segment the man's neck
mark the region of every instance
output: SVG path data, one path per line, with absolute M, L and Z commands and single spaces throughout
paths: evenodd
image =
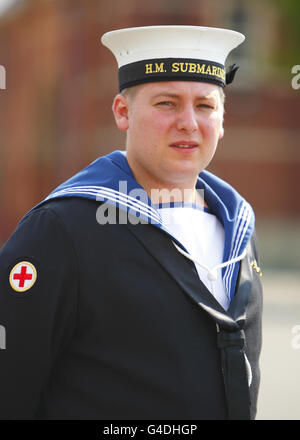
M 195 204 L 203 207 L 203 206 L 207 207 L 203 197 L 202 196 L 201 191 L 199 191 L 195 188 L 187 188 L 181 189 L 177 187 L 166 189 L 168 188 L 162 188 L 156 189 L 152 188 L 147 191 L 149 197 L 154 204 L 163 204 L 161 203 L 168 204 L 174 202 L 183 202 L 189 204 Z
M 127 158 L 129 165 L 136 180 L 144 189 L 147 192 L 148 196 L 153 204 L 160 204 L 162 203 L 167 204 L 177 202 L 182 202 L 190 204 L 196 204 L 203 207 L 207 207 L 203 196 L 202 191 L 196 189 L 197 176 L 187 180 L 185 179 L 181 181 L 171 182 L 167 180 L 163 181 L 156 179 L 155 176 L 148 176 L 146 170 L 139 170 L 139 168 L 132 165 L 128 156 Z

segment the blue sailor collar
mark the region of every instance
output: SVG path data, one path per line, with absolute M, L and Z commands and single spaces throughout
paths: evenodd
M 175 242 L 185 250 L 184 246 L 169 232 L 167 226 L 163 224 L 161 217 L 156 207 L 151 201 L 144 189 L 136 181 L 126 159 L 126 152 L 118 150 L 99 158 L 68 180 L 59 186 L 45 199 L 38 206 L 56 198 L 69 197 L 81 197 L 108 203 L 126 211 L 138 221 L 149 223 L 163 230 L 170 235 Z M 253 211 L 249 203 L 234 189 L 228 184 L 208 171 L 204 170 L 198 176 L 196 188 L 204 190 L 205 200 L 213 214 L 217 216 L 224 228 L 225 234 L 225 242 L 223 258 L 223 262 L 228 262 L 222 270 L 224 286 L 228 296 L 232 298 L 234 294 L 239 268 L 239 262 L 229 262 L 242 255 L 253 233 L 255 220 Z

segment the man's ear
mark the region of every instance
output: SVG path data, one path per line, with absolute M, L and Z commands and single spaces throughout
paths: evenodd
M 223 138 L 224 134 L 224 128 L 222 123 L 219 134 L 219 140 L 221 140 Z
M 114 99 L 112 108 L 116 123 L 117 127 L 121 130 L 127 130 L 129 127 L 129 105 L 128 101 L 122 94 L 118 94 Z

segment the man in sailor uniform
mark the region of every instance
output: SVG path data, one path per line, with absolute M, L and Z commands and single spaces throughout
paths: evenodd
M 102 36 L 102 41 L 114 54 L 118 62 L 120 91 L 114 99 L 113 110 L 117 127 L 127 133 L 125 151 L 118 150 L 98 159 L 60 186 L 25 216 L 0 253 L 0 322 L 6 331 L 6 348 L 0 351 L 0 418 L 5 419 L 111 419 L 146 420 L 255 419 L 259 383 L 259 358 L 261 347 L 261 325 L 262 293 L 256 247 L 254 214 L 250 205 L 235 189 L 205 169 L 213 157 L 219 140 L 223 135 L 223 88 L 233 80 L 237 67 L 224 68 L 228 53 L 244 40 L 244 36 L 231 30 L 188 26 L 153 26 L 112 31 Z

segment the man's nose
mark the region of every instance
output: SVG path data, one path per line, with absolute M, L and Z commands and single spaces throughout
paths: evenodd
M 185 105 L 187 106 L 182 107 L 178 115 L 177 126 L 178 130 L 181 131 L 188 133 L 192 133 L 198 129 L 198 124 L 195 112 L 194 106 L 190 105 Z

